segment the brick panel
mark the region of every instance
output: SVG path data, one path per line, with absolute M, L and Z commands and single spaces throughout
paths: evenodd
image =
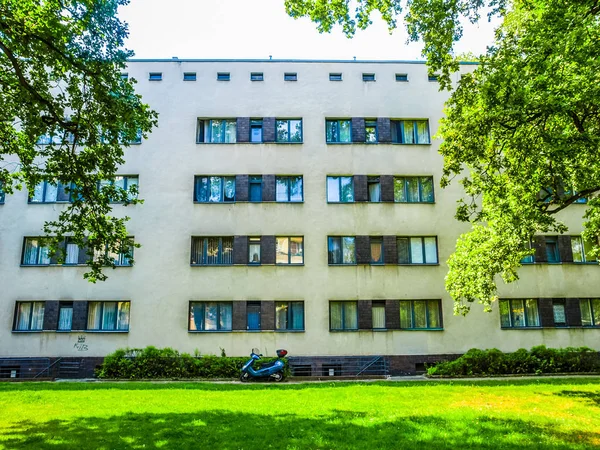
M 352 142 L 360 143 L 364 143 L 366 139 L 365 124 L 365 118 L 351 118 L 351 128 Z
M 379 143 L 390 143 L 392 139 L 391 138 L 391 124 L 389 118 L 377 118 L 377 122 L 378 140 Z
M 264 117 L 263 120 L 263 142 L 267 143 L 270 142 L 275 142 L 276 134 L 276 119 L 273 117 Z
M 546 245 L 544 236 L 534 236 L 532 240 L 532 247 L 535 249 L 534 260 L 535 263 L 540 263 L 547 262 Z
M 234 301 L 232 307 L 232 329 L 235 331 L 245 331 L 247 328 L 247 301 Z
M 44 307 L 43 330 L 51 330 L 53 331 L 57 330 L 58 321 L 58 317 L 59 301 L 46 301 Z
M 261 301 L 261 330 L 275 330 L 275 301 Z
M 383 236 L 384 256 L 384 263 L 387 264 L 394 265 L 398 264 L 397 244 L 397 240 L 396 236 L 386 235 L 388 236 Z
M 261 264 L 264 265 L 275 264 L 275 236 L 269 235 L 265 236 L 261 236 Z
M 236 142 L 249 142 L 250 132 L 250 117 L 237 117 L 236 134 Z
M 356 236 L 355 238 L 356 260 L 357 264 L 369 264 L 371 260 L 370 249 L 370 240 L 369 236 Z
M 381 202 L 394 202 L 394 180 L 392 175 L 380 175 L 381 195 Z
M 570 326 L 578 327 L 582 326 L 581 315 L 580 303 L 579 298 L 566 298 L 566 305 L 565 309 L 567 325 Z
M 235 202 L 247 202 L 249 198 L 249 175 L 236 175 L 235 180 Z
M 559 235 L 558 238 L 558 248 L 561 262 L 573 262 L 573 256 L 571 244 L 571 236 L 567 235 Z
M 362 330 L 372 330 L 372 300 L 358 300 L 358 328 Z
M 538 301 L 540 317 L 542 327 L 555 327 L 554 321 L 553 304 L 553 298 L 539 298 Z
M 368 201 L 368 190 L 367 175 L 354 175 L 353 179 L 354 187 L 354 202 L 364 202 Z
M 276 182 L 275 175 L 262 175 L 262 202 L 274 202 L 276 199 Z
M 396 329 L 400 329 L 400 317 L 399 300 L 385 300 L 385 312 L 386 328 L 392 330 Z
M 244 265 L 248 264 L 248 236 L 234 236 L 233 255 L 233 265 Z
M 78 330 L 87 330 L 87 316 L 88 308 L 87 301 L 73 301 L 73 308 L 72 329 L 73 331 Z

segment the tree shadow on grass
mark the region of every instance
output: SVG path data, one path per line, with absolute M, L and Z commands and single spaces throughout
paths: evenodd
M 377 417 L 362 412 L 342 411 L 310 418 L 293 415 L 264 415 L 218 411 L 202 411 L 197 413 L 141 414 L 129 413 L 108 418 L 94 418 L 84 417 L 74 420 L 54 420 L 46 422 L 21 421 L 4 430 L 0 443 L 7 449 L 65 450 L 70 449 L 205 449 L 218 450 L 241 449 L 340 449 L 351 450 L 432 448 L 437 449 L 455 449 L 476 448 L 480 449 L 513 448 L 527 450 L 550 449 L 568 450 L 589 448 L 600 444 L 600 434 L 589 431 L 562 432 L 553 424 L 542 426 L 521 420 L 501 419 L 484 416 L 469 419 L 462 416 L 452 419 L 427 416 L 412 416 L 381 423 L 371 421 Z
M 584 399 L 600 407 L 600 392 L 582 391 L 574 391 L 564 390 L 554 395 L 578 398 Z

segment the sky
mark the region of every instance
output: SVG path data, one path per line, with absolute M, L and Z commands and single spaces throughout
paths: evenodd
M 422 60 L 420 43 L 406 44 L 407 36 L 402 21 L 398 21 L 398 28 L 391 36 L 377 12 L 372 25 L 365 31 L 358 31 L 353 39 L 346 38 L 338 26 L 329 34 L 319 34 L 314 23 L 307 18 L 294 20 L 285 13 L 284 0 L 133 0 L 130 4 L 119 9 L 119 17 L 128 23 L 130 34 L 126 47 L 135 51 L 135 58 L 171 58 L 176 56 L 181 59 L 268 59 L 270 55 L 275 59 L 351 59 L 355 57 L 359 60 Z M 463 39 L 454 47 L 457 53 L 470 51 L 476 54 L 484 53 L 487 46 L 493 42 L 494 23 L 490 24 L 484 15 L 479 25 L 466 24 Z

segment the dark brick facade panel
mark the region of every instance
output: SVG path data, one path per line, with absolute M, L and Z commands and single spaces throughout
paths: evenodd
M 577 327 L 582 326 L 581 315 L 580 303 L 579 298 L 566 298 L 566 305 L 565 309 L 567 324 L 569 326 L 573 326 Z
M 417 364 L 433 365 L 439 362 L 453 361 L 462 355 L 458 354 L 437 354 L 435 355 L 396 355 L 388 356 L 390 375 L 400 375 L 413 374 L 417 372 Z
M 276 199 L 276 180 L 275 175 L 268 174 L 262 176 L 262 202 L 274 202 Z
M 250 117 L 237 117 L 236 134 L 236 142 L 249 142 L 250 130 Z
M 72 331 L 81 330 L 87 330 L 87 320 L 88 306 L 87 301 L 73 301 L 73 306 Z
M 358 328 L 362 330 L 368 330 L 372 329 L 373 325 L 372 318 L 372 300 L 358 300 Z
M 377 122 L 378 142 L 381 143 L 390 143 L 392 139 L 391 138 L 391 124 L 389 118 L 377 118 Z
M 394 177 L 391 175 L 380 175 L 381 195 L 381 202 L 394 202 Z
M 532 240 L 532 246 L 535 251 L 534 258 L 534 262 L 539 263 L 547 262 L 546 245 L 544 236 L 535 236 Z
M 573 256 L 571 244 L 571 236 L 565 235 L 559 235 L 558 238 L 558 248 L 561 262 L 573 262 Z
M 271 265 L 275 264 L 275 236 L 269 235 L 261 236 L 261 265 Z
M 368 192 L 367 175 L 354 175 L 353 179 L 354 183 L 354 202 L 364 202 L 368 201 Z
M 261 301 L 261 330 L 275 330 L 275 301 Z
M 356 236 L 355 238 L 356 260 L 357 264 L 369 264 L 371 260 L 370 249 L 370 240 L 369 236 Z
M 236 265 L 244 265 L 248 264 L 248 236 L 234 236 L 233 255 L 233 263 Z
M 385 300 L 385 312 L 386 328 L 392 330 L 396 329 L 400 329 L 399 300 Z
M 247 330 L 247 301 L 234 301 L 232 307 L 232 329 L 235 331 L 243 331 Z
M 235 180 L 235 202 L 244 202 L 248 201 L 249 197 L 249 175 L 236 175 Z
M 57 329 L 58 321 L 58 317 L 59 301 L 46 301 L 44 307 L 44 311 L 43 330 L 50 330 L 54 331 Z
M 263 120 L 263 142 L 275 142 L 276 134 L 276 119 L 273 117 L 264 117 Z
M 553 306 L 553 298 L 539 298 L 538 301 L 540 317 L 542 327 L 555 327 L 554 321 Z
M 366 139 L 365 122 L 365 118 L 351 118 L 351 128 L 352 142 L 360 143 L 364 143 Z
M 397 241 L 397 237 L 388 235 L 383 237 L 384 255 L 384 264 L 394 265 L 398 264 Z

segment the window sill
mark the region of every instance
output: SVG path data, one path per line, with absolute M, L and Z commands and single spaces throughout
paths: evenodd
M 55 201 L 53 202 L 29 202 L 26 204 L 31 205 L 40 205 L 59 204 L 70 204 L 74 202 L 68 201 Z
M 225 267 L 242 266 L 246 267 L 248 265 L 244 264 L 242 265 L 226 264 L 190 264 L 191 267 Z
M 438 331 L 444 331 L 444 329 L 442 328 L 401 328 L 395 331 Z
M 532 327 L 502 327 L 501 325 L 501 330 L 541 330 L 545 328 L 540 326 Z M 549 328 L 553 328 L 555 327 L 551 327 Z
M 211 333 L 219 334 L 222 333 L 230 333 L 234 331 L 239 331 L 246 332 L 246 330 L 188 330 L 188 333 L 198 334 Z
M 438 263 L 398 263 L 397 266 L 405 266 L 412 267 L 417 266 L 415 267 L 430 266 L 435 267 L 441 265 Z
M 89 265 L 87 264 L 20 264 L 20 267 L 25 267 L 23 268 L 30 267 L 66 267 L 75 268 L 80 267 L 78 268 L 86 267 Z M 134 266 L 132 265 L 117 265 L 113 266 L 102 266 L 105 268 L 130 268 Z
M 329 145 L 345 145 L 358 144 L 355 142 L 332 142 L 326 141 L 326 144 Z
M 366 330 L 352 329 L 330 329 L 329 331 L 334 333 L 343 332 L 353 332 L 364 331 Z
M 89 330 L 85 330 L 82 332 L 91 333 L 110 333 L 125 334 L 129 333 L 129 330 L 91 330 L 87 329 Z
M 277 141 L 273 143 L 278 144 L 287 144 L 296 145 L 303 144 L 303 141 L 297 142 L 279 142 Z
M 333 267 L 337 267 L 352 266 L 358 266 L 358 264 L 356 263 L 328 263 L 328 266 Z
M 12 333 L 18 334 L 35 333 L 42 333 L 45 331 L 43 330 L 12 330 Z

